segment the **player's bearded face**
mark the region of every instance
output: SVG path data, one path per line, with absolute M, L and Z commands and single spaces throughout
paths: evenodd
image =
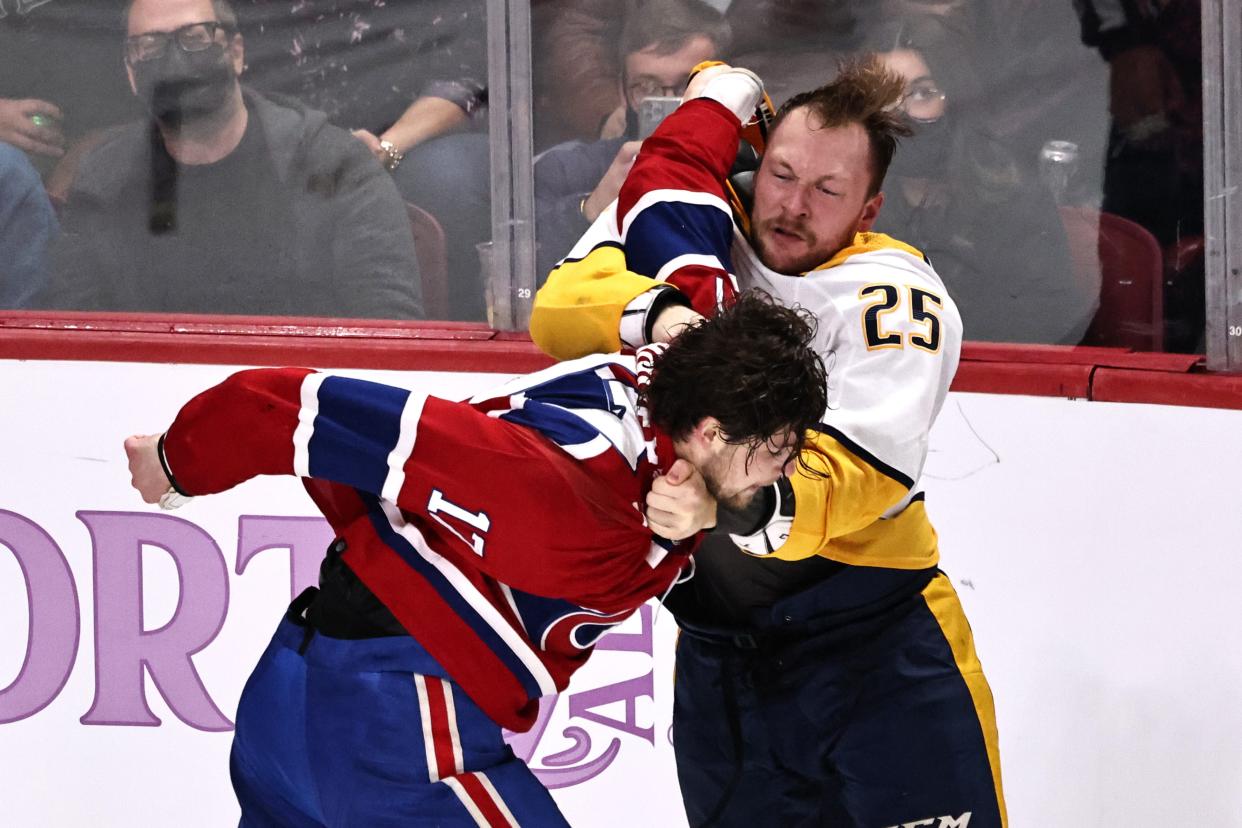
M 760 260 L 769 268 L 779 273 L 798 274 L 809 271 L 828 260 L 838 251 L 847 246 L 853 240 L 854 230 L 841 231 L 825 240 L 818 235 L 815 228 L 805 218 L 777 216 L 756 221 L 754 225 L 754 241 Z
M 789 113 L 774 132 L 755 180 L 755 198 L 752 213 L 752 242 L 764 266 L 783 274 L 800 274 L 820 266 L 852 242 L 855 233 L 869 228 L 879 204 L 868 196 L 871 181 L 870 146 L 865 130 L 856 124 L 832 128 L 819 126 L 805 108 Z
M 733 510 L 744 510 L 763 488 L 772 484 L 790 469 L 793 454 L 794 438 L 788 434 L 759 445 L 722 443 L 717 452 L 699 468 L 706 487 L 720 505 Z
M 740 511 L 745 509 L 757 495 L 760 488 L 756 486 L 740 487 L 728 484 L 722 469 L 713 470 L 703 469 L 702 471 L 706 488 L 719 505 L 732 510 Z

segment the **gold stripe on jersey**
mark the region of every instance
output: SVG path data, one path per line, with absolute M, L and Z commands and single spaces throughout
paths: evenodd
M 900 514 L 885 520 L 880 517 L 909 494 L 909 488 L 854 453 L 834 437 L 820 432 L 810 432 L 801 458 L 811 469 L 827 473 L 815 476 L 801 469 L 791 478 L 795 499 L 795 514 L 788 539 L 774 553 L 774 557 L 787 560 L 798 560 L 817 555 L 846 564 L 903 569 L 921 569 L 934 566 L 938 559 L 938 542 L 922 501 L 911 502 Z
M 1004 801 L 999 760 L 998 737 L 992 693 L 984 675 L 974 647 L 973 636 L 957 595 L 947 577 L 942 572 L 934 578 L 923 591 L 923 596 L 951 649 L 958 670 L 967 686 L 979 721 L 987 752 L 1002 828 L 1007 827 L 1007 813 Z
M 882 233 L 862 232 L 855 235 L 853 243 L 839 251 L 825 263 L 815 268 L 810 272 L 825 270 L 842 264 L 849 258 L 856 255 L 884 250 L 899 250 L 910 254 L 921 260 L 925 260 L 924 256 L 919 250 L 912 246 Z
M 749 239 L 751 234 L 751 220 L 741 195 L 731 180 L 725 180 L 725 189 L 734 217 L 744 236 Z
M 558 360 L 572 359 L 591 353 L 611 353 L 621 349 L 620 322 L 625 307 L 637 297 L 660 283 L 628 270 L 623 250 L 613 242 L 594 247 L 583 259 L 565 261 L 552 270 L 546 283 L 538 292 L 530 323 L 530 333 L 535 344 L 546 353 Z

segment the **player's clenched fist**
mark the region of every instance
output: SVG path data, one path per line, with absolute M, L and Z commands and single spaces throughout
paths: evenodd
M 646 499 L 646 515 L 649 527 L 655 534 L 670 540 L 681 540 L 716 525 L 716 501 L 708 491 L 702 475 L 685 459 L 677 459 L 666 474 L 655 478 Z
M 158 503 L 163 495 L 169 491 L 171 484 L 164 471 L 158 455 L 158 435 L 135 435 L 126 439 L 124 444 L 131 476 L 131 483 L 146 503 Z

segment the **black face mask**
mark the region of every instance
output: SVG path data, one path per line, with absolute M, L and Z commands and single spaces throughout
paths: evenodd
M 911 178 L 939 178 L 946 174 L 945 167 L 948 159 L 951 136 L 949 118 L 942 117 L 934 122 L 913 124 L 914 134 L 900 142 L 889 169 L 889 175 Z
M 218 112 L 227 104 L 237 79 L 232 63 L 223 46 L 214 45 L 201 52 L 188 53 L 171 42 L 162 57 L 133 64 L 132 68 L 137 95 L 154 118 L 164 124 L 175 126 L 207 117 Z
M 625 127 L 624 136 L 626 140 L 633 140 L 638 137 L 639 130 L 638 113 L 629 103 L 627 99 L 625 104 L 626 108 Z

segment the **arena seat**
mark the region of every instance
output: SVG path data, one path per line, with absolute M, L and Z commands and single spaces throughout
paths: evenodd
M 1080 207 L 1064 206 L 1059 209 L 1067 235 L 1075 274 L 1084 281 L 1091 281 L 1098 270 L 1100 278 L 1099 308 L 1081 344 L 1132 348 L 1141 351 L 1162 351 L 1164 344 L 1163 268 L 1162 251 L 1156 238 L 1139 224 L 1111 213 Z
M 448 274 L 445 232 L 433 215 L 415 204 L 407 202 L 406 207 L 412 229 L 420 273 L 423 305 L 428 320 L 449 320 Z

